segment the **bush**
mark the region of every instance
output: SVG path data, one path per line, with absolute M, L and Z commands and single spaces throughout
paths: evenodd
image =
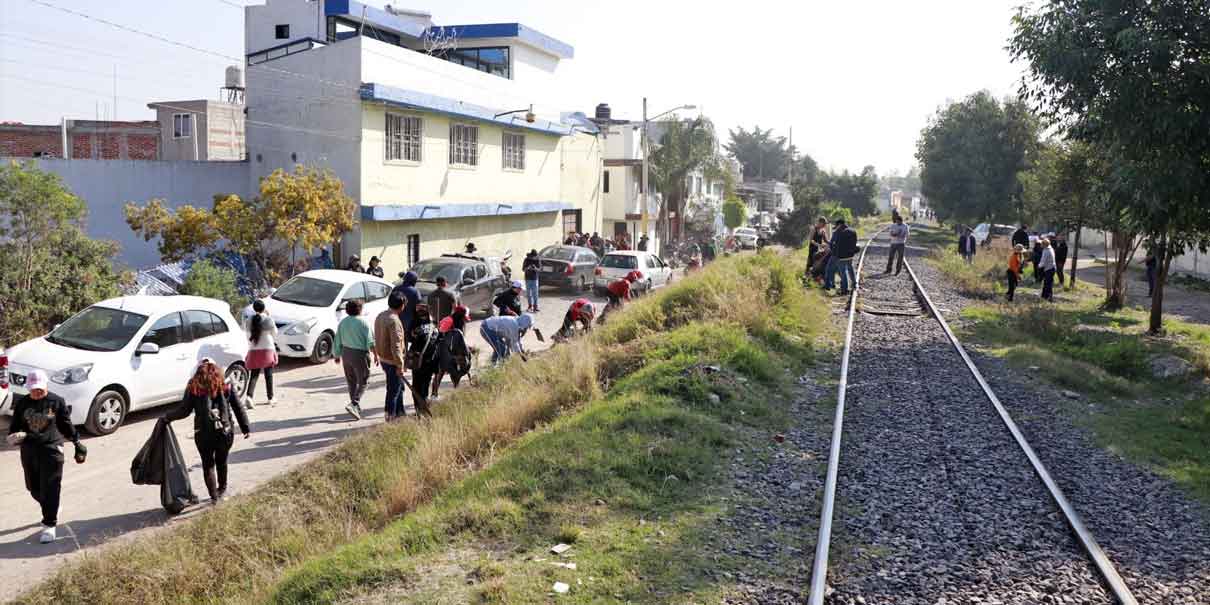
M 211 298 L 227 302 L 234 316 L 239 317 L 242 308 L 247 304 L 247 300 L 240 293 L 237 286 L 237 276 L 234 271 L 221 267 L 207 259 L 194 264 L 180 289 L 181 294 Z

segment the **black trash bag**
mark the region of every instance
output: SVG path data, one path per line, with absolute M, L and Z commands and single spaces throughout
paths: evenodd
M 177 440 L 169 422 L 162 417 L 157 422 L 150 437 L 133 460 L 131 468 L 132 482 L 138 485 L 161 485 L 161 503 L 164 509 L 171 514 L 180 514 L 188 505 L 198 504 L 198 498 L 193 492 L 187 466 L 185 462 Z

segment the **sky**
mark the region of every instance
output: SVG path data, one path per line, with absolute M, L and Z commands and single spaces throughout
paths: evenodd
M 724 142 L 730 128 L 770 128 L 783 137 L 793 128 L 793 143 L 827 169 L 857 171 L 874 164 L 880 175 L 912 167 L 917 136 L 931 114 L 946 103 L 985 88 L 1000 97 L 1016 92 L 1022 71 L 1005 50 L 1015 9 L 1024 0 L 796 0 L 750 0 L 743 2 L 613 0 L 601 3 L 563 0 L 461 1 L 414 0 L 395 2 L 396 6 L 431 11 L 437 24 L 519 22 L 575 46 L 575 58 L 559 67 L 568 110 L 591 114 L 597 103 L 610 103 L 615 118 L 638 119 L 644 95 L 651 114 L 689 103 L 714 122 Z M 65 118 L 153 119 L 149 101 L 217 97 L 225 67 L 243 58 L 243 6 L 260 0 L 0 0 L 0 121 L 51 124 Z M 40 1 L 147 32 L 200 50 L 188 49 L 47 7 Z M 385 0 L 367 0 L 380 8 Z

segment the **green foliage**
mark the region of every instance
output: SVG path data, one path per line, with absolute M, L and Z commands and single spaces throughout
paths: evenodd
M 828 173 L 820 174 L 819 185 L 824 199 L 835 202 L 849 211 L 849 220 L 856 216 L 866 216 L 876 214 L 877 210 L 875 199 L 878 192 L 878 177 L 873 166 L 867 166 L 858 174 L 854 174 L 844 171 L 838 174 Z
M 692 120 L 669 119 L 652 126 L 652 130 L 662 131 L 657 145 L 653 145 L 649 170 L 653 188 L 662 193 L 667 203 L 661 206 L 660 222 L 666 224 L 669 210 L 675 212 L 678 217 L 685 217 L 685 201 L 688 195 L 687 186 L 687 176 L 692 171 L 705 168 L 715 163 L 717 146 L 713 124 L 703 116 Z
M 205 297 L 220 300 L 228 303 L 234 316 L 239 317 L 241 309 L 249 302 L 239 292 L 237 285 L 237 274 L 233 271 L 219 266 L 208 260 L 204 260 L 196 263 L 192 266 L 180 290 L 181 294 Z
M 43 334 L 52 327 L 88 305 L 103 299 L 118 296 L 123 281 L 129 279 L 114 268 L 113 259 L 119 248 L 114 242 L 90 239 L 82 230 L 86 209 L 84 202 L 66 190 L 56 175 L 15 163 L 0 166 L 0 310 L 0 333 L 6 344 L 12 344 Z
M 923 130 L 917 145 L 916 157 L 921 164 L 922 193 L 928 198 L 939 219 L 975 223 L 995 220 L 1002 222 L 1013 220 L 1021 211 L 1022 185 L 1017 177 L 1031 167 L 1038 142 L 1039 123 L 1022 100 L 1009 99 L 1001 103 L 985 90 L 938 110 Z
M 763 130 L 756 125 L 750 132 L 742 127 L 729 131 L 729 142 L 724 146 L 728 153 L 742 164 L 743 175 L 746 180 L 785 180 L 793 151 L 787 148 L 787 141 L 785 137 L 773 137 L 771 128 Z M 809 165 L 814 166 L 813 160 Z
M 850 208 L 846 207 L 835 201 L 823 203 L 819 208 L 820 216 L 828 218 L 828 223 L 833 223 L 837 220 L 843 218 L 848 225 L 854 225 L 854 214 Z
M 747 219 L 747 206 L 741 201 L 737 199 L 731 199 L 724 202 L 722 208 L 724 219 L 724 223 L 727 228 L 732 230 L 744 225 Z

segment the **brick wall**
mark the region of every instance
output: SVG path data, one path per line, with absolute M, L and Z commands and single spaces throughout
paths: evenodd
M 160 158 L 158 124 L 154 122 L 119 122 L 69 121 L 68 139 L 72 159 L 122 159 L 155 160 Z M 12 124 L 0 124 L 0 157 L 37 157 L 41 156 L 62 157 L 61 140 L 62 135 L 60 126 Z
M 58 127 L 48 126 L 7 126 L 0 126 L 0 157 L 36 157 L 45 156 L 62 157 L 61 133 Z

